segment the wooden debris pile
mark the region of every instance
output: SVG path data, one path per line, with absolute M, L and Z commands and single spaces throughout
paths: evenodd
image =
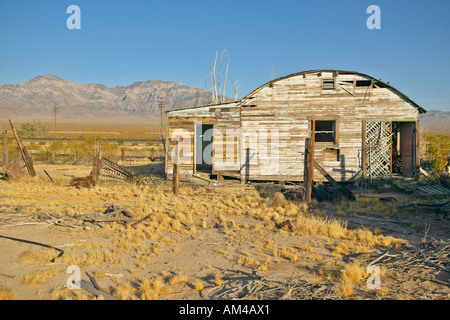
M 400 189 L 405 192 L 420 196 L 446 196 L 450 195 L 450 189 L 446 188 L 445 186 L 440 184 L 420 185 L 416 183 L 396 183 L 395 185 Z
M 403 260 L 396 263 L 398 268 L 400 268 L 404 270 L 416 268 L 434 269 L 437 273 L 435 275 L 443 271 L 447 273 L 447 284 L 450 286 L 450 280 L 448 276 L 450 276 L 450 244 L 448 241 L 440 240 L 430 240 L 422 243 L 416 246 L 411 246 L 402 251 L 400 257 L 404 258 Z
M 448 201 L 441 203 L 434 202 L 430 203 L 420 203 L 416 201 L 411 202 L 410 204 L 397 207 L 397 209 L 412 207 L 417 211 L 418 208 L 423 208 L 428 209 L 424 212 L 433 212 L 433 210 L 437 219 L 441 213 L 443 217 L 446 218 L 450 211 L 450 200 L 446 200 Z
M 133 220 L 134 214 L 126 208 L 123 208 L 114 204 L 108 204 L 108 206 L 104 212 L 95 214 L 85 215 L 77 218 L 82 224 L 82 225 L 86 227 L 90 224 L 93 226 L 103 227 L 102 223 L 112 223 L 116 222 L 118 223 L 129 224 Z
M 222 285 L 212 288 L 206 293 L 204 298 L 227 300 L 294 300 L 337 299 L 341 298 L 334 291 L 331 283 L 311 283 L 304 280 L 294 278 L 286 279 L 272 279 L 259 276 L 255 270 L 252 275 L 248 274 L 247 276 L 235 275 L 228 277 L 224 276 Z
M 0 222 L 0 226 L 15 226 L 30 225 L 55 226 L 69 228 L 74 228 L 89 229 L 98 227 L 103 228 L 103 223 L 115 223 L 113 222 L 128 224 L 133 222 L 134 214 L 126 208 L 121 207 L 114 204 L 109 204 L 103 213 L 97 212 L 86 213 L 80 214 L 76 214 L 72 216 L 60 216 L 52 212 L 40 212 L 32 216 L 21 212 L 22 206 L 8 206 L 11 208 L 4 210 L 0 210 L 1 215 Z M 64 206 L 68 208 L 72 206 Z
M 389 270 L 395 270 L 397 275 L 402 278 L 396 280 L 401 281 L 418 278 L 419 274 L 427 280 L 445 286 L 450 287 L 450 242 L 443 240 L 437 240 L 433 239 L 429 241 L 425 241 L 417 245 L 404 245 L 399 252 L 392 254 L 388 251 L 383 254 L 377 259 L 377 263 L 381 264 Z
M 116 181 L 120 180 L 132 183 L 143 182 L 151 178 L 136 173 L 129 169 L 116 163 L 109 159 L 103 157 L 100 161 L 99 179 L 110 181 Z
M 3 133 L 3 168 L 5 172 L 7 178 L 16 177 L 22 175 L 22 169 L 25 168 L 30 176 L 34 177 L 36 174 L 34 167 L 33 161 L 21 139 L 20 140 L 15 129 L 12 121 L 9 120 L 10 125 L 16 141 L 17 143 L 19 153 L 21 157 L 18 161 L 10 161 L 8 158 L 8 152 L 7 133 L 6 129 Z
M 108 217 L 121 218 L 125 217 L 128 218 L 133 218 L 134 215 L 127 209 L 121 207 L 114 204 L 109 204 L 107 208 L 103 213 L 104 215 Z
M 103 177 L 115 179 L 119 179 L 127 181 L 131 181 L 130 182 L 135 180 L 136 176 L 134 172 L 112 161 L 107 158 L 102 158 L 101 160 L 101 164 L 100 175 Z

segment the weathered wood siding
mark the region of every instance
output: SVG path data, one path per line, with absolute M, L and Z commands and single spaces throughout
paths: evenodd
M 310 136 L 312 120 L 336 120 L 338 140 L 334 142 L 315 142 L 315 159 L 320 162 L 333 178 L 339 181 L 347 180 L 360 170 L 362 165 L 362 120 L 405 121 L 418 121 L 418 109 L 398 93 L 388 87 L 366 86 L 356 87 L 355 82 L 359 80 L 372 80 L 358 74 L 337 74 L 333 72 L 316 72 L 291 77 L 272 82 L 256 90 L 242 101 L 241 116 L 242 140 L 241 149 L 243 169 L 240 175 L 251 180 L 303 180 L 305 138 Z M 261 157 L 258 148 L 252 148 L 255 132 L 278 132 L 278 163 L 274 163 L 270 151 L 272 147 L 276 148 L 269 139 L 266 152 Z M 335 90 L 322 90 L 322 80 L 335 78 Z M 320 181 L 325 179 L 315 170 L 313 179 Z M 247 162 L 248 156 L 252 158 Z
M 240 119 L 240 109 L 238 103 L 229 103 L 227 104 L 215 105 L 168 112 L 167 116 L 168 122 L 168 129 L 166 142 L 167 150 L 165 169 L 167 175 L 173 175 L 173 159 L 174 149 L 178 142 L 178 136 L 182 137 L 180 154 L 181 158 L 180 175 L 194 174 L 195 130 L 196 124 L 213 124 L 213 173 L 239 172 L 239 133 Z M 236 151 L 232 154 L 228 154 L 228 160 L 224 151 L 228 148 Z
M 240 127 L 240 108 L 237 103 L 233 108 L 217 108 L 215 113 L 216 117 L 216 121 L 214 125 L 213 154 L 213 165 L 212 170 L 213 174 L 239 173 L 240 165 L 239 149 Z

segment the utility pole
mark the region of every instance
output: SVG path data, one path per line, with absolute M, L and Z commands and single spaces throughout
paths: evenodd
M 54 131 L 56 136 L 56 117 L 58 111 L 59 113 L 59 106 L 58 108 L 56 103 L 54 103 L 53 111 L 54 113 Z
M 165 152 L 166 150 L 165 141 L 163 125 L 163 116 L 164 102 L 162 97 L 160 97 L 159 105 L 160 109 L 160 121 L 161 121 L 160 125 L 161 135 L 161 139 L 164 149 Z

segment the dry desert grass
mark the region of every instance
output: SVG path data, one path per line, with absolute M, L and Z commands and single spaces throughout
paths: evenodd
M 354 285 L 360 285 L 367 276 L 363 259 L 349 266 L 342 257 L 356 254 L 368 258 L 375 248 L 389 247 L 399 244 L 401 240 L 364 229 L 349 229 L 344 222 L 325 217 L 319 210 L 307 211 L 304 206 L 278 198 L 275 206 L 271 199 L 264 198 L 253 188 L 209 188 L 197 185 L 181 184 L 178 195 L 173 195 L 170 183 L 163 181 L 150 182 L 146 185 L 116 184 L 101 184 L 92 189 L 77 189 L 68 187 L 68 178 L 61 176 L 51 183 L 43 177 L 27 178 L 2 184 L 0 190 L 1 208 L 15 211 L 33 221 L 48 219 L 60 219 L 62 225 L 39 225 L 39 234 L 49 236 L 42 239 L 65 247 L 65 254 L 49 265 L 49 256 L 56 256 L 52 250 L 26 250 L 13 262 L 34 270 L 27 273 L 16 267 L 15 286 L 30 287 L 48 284 L 44 291 L 50 299 L 94 299 L 93 294 L 65 289 L 66 270 L 69 265 L 78 265 L 82 270 L 92 272 L 103 288 L 119 299 L 209 299 L 213 292 L 231 283 L 235 272 L 258 272 L 262 275 L 288 274 L 294 277 L 302 277 L 312 282 L 317 281 L 333 282 L 335 293 L 343 298 L 354 296 Z M 149 219 L 134 227 L 120 223 L 106 223 L 99 227 L 87 226 L 80 217 L 101 215 L 110 202 L 125 208 L 133 213 L 136 221 L 150 214 Z M 13 297 L 14 290 L 3 286 L 1 297 Z M 278 226 L 287 219 L 291 221 L 292 228 Z M 22 236 L 27 239 L 26 231 Z

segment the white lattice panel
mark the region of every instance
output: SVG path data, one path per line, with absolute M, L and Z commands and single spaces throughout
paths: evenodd
M 391 131 L 390 122 L 382 121 L 368 121 L 366 128 L 366 167 L 367 176 L 373 178 L 385 178 L 389 177 L 390 173 L 391 145 L 392 144 L 391 137 Z

